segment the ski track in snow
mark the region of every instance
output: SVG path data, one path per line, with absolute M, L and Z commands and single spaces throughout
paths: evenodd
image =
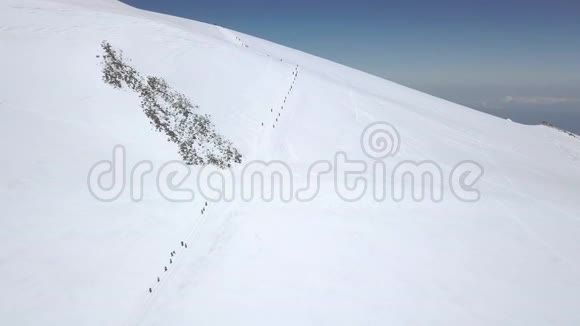
M 160 274 L 156 276 L 152 286 L 144 289 L 146 293 L 146 299 L 140 304 L 135 317 L 131 317 L 127 324 L 128 325 L 140 325 L 155 302 L 158 295 L 170 281 L 175 272 L 181 264 L 188 252 L 192 252 L 196 240 L 208 218 L 209 213 L 201 213 L 189 232 L 185 237 L 184 240 L 178 240 L 179 246 L 173 258 L 173 264 L 165 265 L 168 269 L 166 273 L 162 267 L 160 270 Z M 184 241 L 188 248 L 181 246 L 181 241 Z M 157 277 L 160 277 L 160 282 L 155 281 Z M 153 289 L 151 293 L 147 292 L 149 288 Z M 204 207 L 209 209 L 209 205 Z
M 162 271 L 160 278 L 159 282 L 155 280 L 150 287 L 145 290 L 152 289 L 152 292 L 148 294 L 144 302 L 141 303 L 135 317 L 131 317 L 127 325 L 140 325 L 145 319 L 152 306 L 154 305 L 157 297 L 171 280 L 185 258 L 181 258 L 188 254 L 188 249 L 192 249 L 196 239 L 208 218 L 208 212 L 200 214 L 199 221 L 193 225 L 190 232 L 185 238 L 185 243 L 189 245 L 187 249 L 180 246 L 173 257 L 173 263 L 166 266 L 168 268 L 167 272 Z M 283 100 L 279 110 L 273 111 L 274 119 L 273 130 L 278 123 L 291 95 L 296 83 L 299 72 L 299 67 L 297 64 L 292 72 L 293 78 Z M 218 27 L 223 33 L 243 47 L 248 48 L 241 39 L 228 30 L 221 27 Z M 271 137 L 272 131 L 270 131 L 268 137 L 259 137 L 256 139 L 260 142 Z M 215 248 L 220 237 L 218 237 L 212 248 Z M 269 59 L 268 70 L 270 72 L 271 62 Z M 257 144 L 256 150 L 261 147 Z M 204 207 L 209 209 L 209 206 Z

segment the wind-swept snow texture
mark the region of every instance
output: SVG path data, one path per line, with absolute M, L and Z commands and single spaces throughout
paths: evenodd
M 217 26 L 141 11 L 111 0 L 0 0 L 0 154 L 0 324 L 5 325 L 548 325 L 580 325 L 580 199 L 580 141 L 549 127 L 520 125 L 468 109 L 331 62 Z M 360 148 L 360 134 L 369 123 L 383 120 L 398 128 L 402 142 L 396 160 L 433 160 L 447 172 L 458 162 L 471 159 L 486 169 L 478 185 L 482 198 L 476 203 L 463 203 L 447 193 L 442 203 L 376 202 L 369 197 L 354 203 L 343 202 L 327 191 L 310 203 L 227 202 L 206 204 L 199 194 L 192 203 L 170 203 L 157 193 L 154 178 L 145 179 L 143 201 L 132 202 L 128 186 L 118 200 L 108 203 L 96 201 L 86 187 L 88 170 L 97 162 L 111 158 L 114 145 L 125 146 L 128 169 L 141 160 L 150 160 L 156 167 L 179 158 L 174 146 L 153 129 L 140 107 L 138 95 L 129 90 L 117 90 L 102 82 L 101 43 L 104 39 L 120 49 L 147 75 L 163 77 L 176 93 L 186 94 L 244 156 L 244 160 L 284 160 L 297 171 L 304 171 L 310 162 L 332 158 L 337 151 L 349 153 L 351 159 L 366 159 Z

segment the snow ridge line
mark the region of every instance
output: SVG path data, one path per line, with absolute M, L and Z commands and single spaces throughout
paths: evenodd
M 233 43 L 235 43 L 240 46 L 244 47 L 249 48 L 241 39 L 230 30 L 221 26 L 217 26 L 218 29 L 222 34 L 223 35 Z

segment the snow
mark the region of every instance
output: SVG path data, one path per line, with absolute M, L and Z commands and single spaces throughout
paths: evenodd
M 550 127 L 521 125 L 466 108 L 319 58 L 221 27 L 138 10 L 111 0 L 0 0 L 0 109 L 1 155 L 0 162 L 0 323 L 4 325 L 58 324 L 63 325 L 138 325 L 319 324 L 348 325 L 574 325 L 580 323 L 577 307 L 580 300 L 580 204 L 577 193 L 580 182 L 580 141 Z M 151 129 L 134 93 L 112 89 L 101 81 L 100 44 L 104 39 L 123 51 L 143 74 L 164 77 L 175 90 L 186 94 L 240 150 L 246 160 L 282 160 L 304 175 L 308 162 L 332 158 L 337 151 L 348 152 L 353 158 L 366 159 L 360 148 L 360 134 L 369 123 L 386 120 L 398 129 L 402 141 L 397 160 L 434 160 L 447 172 L 460 160 L 474 160 L 486 169 L 479 186 L 482 197 L 478 203 L 465 203 L 448 196 L 442 203 L 376 202 L 368 198 L 348 204 L 327 191 L 311 203 L 253 202 L 212 203 L 201 216 L 204 200 L 198 195 L 193 203 L 170 203 L 156 192 L 154 178 L 145 179 L 145 200 L 133 203 L 127 190 L 115 203 L 101 203 L 91 196 L 86 185 L 88 170 L 97 162 L 111 157 L 114 145 L 125 145 L 129 165 L 148 159 L 158 168 L 167 161 L 179 159 L 175 146 Z M 177 254 L 167 273 L 163 271 L 174 249 Z M 299 72 L 289 96 L 296 66 Z M 189 242 L 187 250 L 179 245 L 182 240 Z M 277 113 L 282 115 L 273 129 Z

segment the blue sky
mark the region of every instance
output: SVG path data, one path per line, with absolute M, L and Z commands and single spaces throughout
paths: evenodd
M 453 1 L 449 0 L 427 1 L 389 1 L 385 0 L 337 1 L 309 1 L 301 0 L 273 1 L 251 0 L 244 1 L 174 0 L 122 0 L 127 4 L 144 9 L 216 24 L 302 50 L 471 107 L 526 123 L 536 123 L 546 120 L 567 129 L 580 133 L 580 1 L 533 1 Z

